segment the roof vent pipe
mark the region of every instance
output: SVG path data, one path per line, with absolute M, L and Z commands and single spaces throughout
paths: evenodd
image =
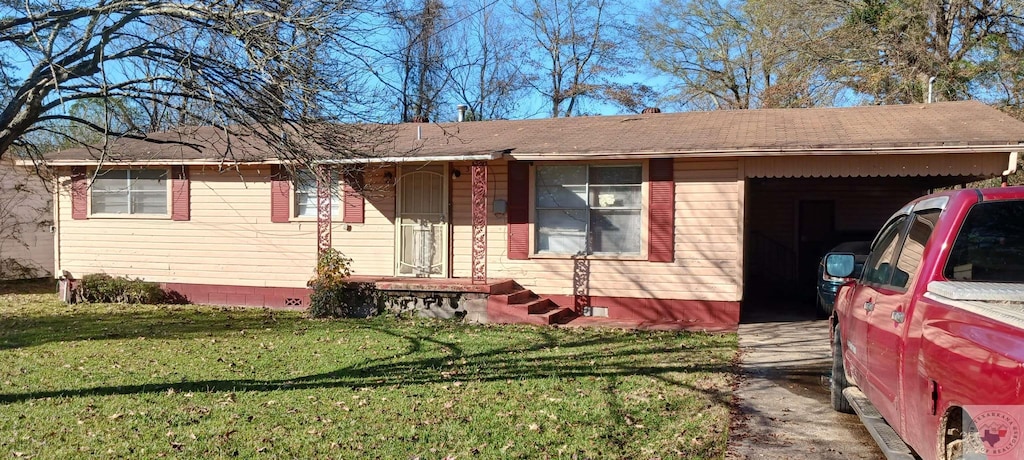
M 465 117 L 468 106 L 464 104 L 458 104 L 457 107 L 458 114 L 457 121 L 461 122 L 465 121 Z
M 929 78 L 928 83 L 928 88 L 927 103 L 930 103 L 929 104 L 933 102 L 933 84 L 937 77 L 933 76 Z

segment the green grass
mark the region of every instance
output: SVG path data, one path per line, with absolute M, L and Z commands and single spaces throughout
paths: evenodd
M 292 312 L 188 306 L 62 305 L 51 294 L 10 292 L 32 290 L 30 285 L 0 285 L 0 458 L 66 458 L 92 456 L 131 458 L 445 458 L 722 458 L 725 452 L 737 340 L 734 334 L 718 334 L 475 326 L 441 321 L 388 319 L 319 321 Z

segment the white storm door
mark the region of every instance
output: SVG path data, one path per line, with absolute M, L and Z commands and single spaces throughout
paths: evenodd
M 398 214 L 396 229 L 397 266 L 395 275 L 402 276 L 429 277 L 444 277 L 448 272 L 448 221 L 447 217 L 448 203 L 446 165 L 429 165 L 425 166 L 403 166 L 399 168 L 400 174 L 397 191 L 397 200 Z

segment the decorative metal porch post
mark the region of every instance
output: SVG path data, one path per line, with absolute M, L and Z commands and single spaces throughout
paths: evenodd
M 331 179 L 331 167 L 327 165 L 319 165 L 317 172 L 317 229 L 318 239 L 317 243 L 318 255 L 318 261 L 332 246 L 332 186 L 336 186 Z
M 471 169 L 472 183 L 472 284 L 487 284 L 487 197 L 488 193 L 487 186 L 487 162 L 478 160 L 473 162 Z
M 573 308 L 576 313 L 582 316 L 590 313 L 591 301 L 591 297 L 589 293 L 589 285 L 591 266 L 588 256 L 592 251 L 592 238 L 588 228 L 587 234 L 585 237 L 585 246 L 583 250 L 572 256 L 574 262 L 573 279 Z

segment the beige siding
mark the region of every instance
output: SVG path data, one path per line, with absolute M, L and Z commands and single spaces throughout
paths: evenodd
M 162 282 L 282 287 L 303 287 L 312 274 L 316 256 L 317 224 L 314 220 L 298 220 L 287 223 L 271 223 L 269 168 L 246 167 L 220 173 L 214 168 L 193 167 L 191 171 L 191 220 L 116 218 L 104 219 L 72 220 L 70 197 L 65 186 L 60 191 L 60 215 L 61 268 L 78 277 L 87 273 L 102 272 Z M 334 223 L 333 243 L 335 247 L 353 259 L 354 274 L 391 274 L 393 248 L 393 193 L 380 190 L 385 170 L 370 170 L 366 177 L 370 186 L 364 224 Z
M 652 263 L 645 260 L 612 260 L 596 257 L 588 261 L 590 295 L 599 296 L 729 301 L 738 301 L 741 289 L 740 254 L 741 182 L 738 178 L 737 161 L 690 162 L 677 160 L 675 164 L 676 189 L 675 260 L 671 263 Z M 528 260 L 507 260 L 506 219 L 490 212 L 494 199 L 507 199 L 507 162 L 492 162 L 489 167 L 488 276 L 492 278 L 512 278 L 538 293 L 567 295 L 573 292 L 574 261 L 566 258 L 535 258 Z M 463 172 L 462 176 L 453 182 L 454 262 L 454 276 L 465 277 L 471 276 L 471 183 L 468 164 L 456 164 Z
M 184 223 L 161 219 L 107 219 L 71 220 L 69 194 L 61 190 L 61 267 L 77 276 L 94 271 L 165 282 L 293 287 L 303 286 L 312 271 L 316 249 L 316 221 L 270 223 L 270 185 L 266 169 L 248 168 L 222 173 L 212 169 L 192 168 L 192 219 Z M 651 263 L 644 260 L 611 260 L 598 258 L 588 261 L 590 295 L 600 296 L 739 301 L 741 186 L 735 161 L 699 162 L 676 161 L 676 257 L 673 263 Z M 394 274 L 395 195 L 387 183 L 394 179 L 394 168 L 368 170 L 366 218 L 363 224 L 334 223 L 333 246 L 353 259 L 355 275 L 390 275 Z M 492 278 L 511 278 L 542 294 L 572 294 L 574 261 L 566 258 L 538 258 L 514 262 L 506 257 L 506 219 L 492 214 L 494 199 L 507 199 L 507 162 L 493 162 L 488 169 L 488 275 Z M 452 277 L 471 277 L 471 172 L 469 163 L 454 163 L 462 175 L 452 180 Z
M 863 179 L 800 179 L 767 183 L 753 178 L 780 175 L 860 175 L 884 161 L 878 159 L 824 157 L 801 163 L 809 159 L 675 160 L 675 257 L 672 263 L 652 263 L 642 259 L 593 257 L 582 264 L 567 258 L 507 259 L 506 216 L 492 213 L 495 199 L 508 200 L 508 163 L 496 160 L 488 165 L 488 201 L 487 265 L 489 278 L 511 278 L 541 294 L 572 294 L 574 271 L 586 271 L 591 296 L 604 296 L 723 301 L 740 301 L 743 289 L 742 272 L 766 273 L 784 269 L 756 266 L 763 241 L 779 254 L 795 254 L 795 205 L 813 189 L 813 199 L 835 199 L 837 208 L 852 210 L 836 215 L 837 231 L 873 230 L 890 213 L 895 197 L 917 195 L 919 187 L 899 179 L 881 180 L 877 186 L 852 195 L 845 180 L 862 184 Z M 67 170 L 59 180 L 58 268 L 77 276 L 98 271 L 162 282 L 283 287 L 304 287 L 315 266 L 317 223 L 313 220 L 271 223 L 269 167 L 243 167 L 222 172 L 213 167 L 191 167 L 191 220 L 117 218 L 72 220 Z M 395 264 L 395 167 L 368 169 L 364 224 L 333 224 L 333 246 L 352 258 L 354 274 L 393 276 Z M 451 277 L 470 277 L 472 253 L 471 202 L 472 166 L 466 161 L 451 164 L 462 173 L 451 181 Z M 994 168 L 1006 155 L 973 155 L 951 158 L 960 175 Z M 884 163 L 906 160 L 912 171 L 944 173 L 951 167 L 944 163 L 941 172 L 915 162 L 924 157 L 904 158 L 887 156 Z M 750 266 L 744 268 L 744 248 L 748 245 Z M 846 206 L 848 200 L 855 200 L 858 206 Z M 744 227 L 752 239 L 745 240 Z
M 16 166 L 8 159 L 3 159 L 0 163 L 0 265 L 0 278 L 45 276 L 53 272 L 53 235 L 50 231 L 52 216 L 50 206 L 51 194 L 34 171 L 28 168 Z
M 191 172 L 191 221 L 172 221 L 168 219 L 121 218 L 72 220 L 70 196 L 65 176 L 59 189 L 60 245 L 59 267 L 77 277 L 96 272 L 137 277 L 152 281 L 182 283 L 293 287 L 303 286 L 311 274 L 316 250 L 316 222 L 272 223 L 270 219 L 270 195 L 269 168 L 244 167 L 221 172 L 212 167 L 192 167 Z
M 916 155 L 838 155 L 759 157 L 745 159 L 745 177 L 770 178 L 823 177 L 897 177 L 920 176 L 997 176 L 1008 167 L 1008 153 L 983 153 L 979 154 Z
M 395 256 L 395 198 L 394 187 L 395 167 L 375 167 L 371 166 L 365 173 L 366 190 L 365 219 L 364 224 L 352 224 L 334 223 L 332 238 L 333 247 L 353 259 L 352 272 L 357 275 L 390 275 L 394 274 Z

